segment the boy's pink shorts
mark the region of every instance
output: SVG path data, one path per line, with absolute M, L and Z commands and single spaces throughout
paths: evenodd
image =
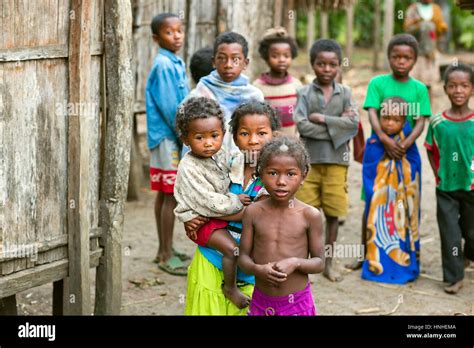
M 312 295 L 309 282 L 305 289 L 286 296 L 268 296 L 255 287 L 254 290 L 248 313 L 249 316 L 316 316 L 316 309 Z
M 215 219 L 211 219 L 201 227 L 197 232 L 197 236 L 196 240 L 193 240 L 195 243 L 201 246 L 206 246 L 212 233 L 216 230 L 226 228 L 228 224 L 228 222 L 221 220 Z

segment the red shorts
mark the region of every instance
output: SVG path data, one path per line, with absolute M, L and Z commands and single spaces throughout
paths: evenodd
M 176 180 L 180 149 L 177 143 L 168 139 L 164 139 L 157 147 L 151 150 L 150 157 L 150 177 L 151 189 L 154 191 L 159 191 L 170 194 L 174 193 L 174 185 Z
M 220 220 L 211 218 L 208 222 L 203 225 L 197 232 L 197 238 L 193 241 L 197 244 L 201 246 L 206 246 L 212 233 L 216 230 L 218 229 L 222 229 L 227 227 L 228 223 L 227 221 Z

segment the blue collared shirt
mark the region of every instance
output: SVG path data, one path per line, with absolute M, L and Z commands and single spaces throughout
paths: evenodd
M 149 75 L 146 88 L 146 103 L 148 146 L 150 150 L 157 147 L 161 142 L 165 138 L 176 141 L 178 140 L 175 128 L 175 118 L 178 105 L 181 103 L 189 92 L 189 85 L 186 73 L 185 65 L 182 59 L 167 49 L 160 48 L 158 54 L 154 60 L 152 69 Z

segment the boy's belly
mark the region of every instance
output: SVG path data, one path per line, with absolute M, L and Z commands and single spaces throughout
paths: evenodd
M 279 283 L 277 287 L 271 285 L 262 279 L 256 278 L 256 287 L 261 291 L 267 295 L 272 296 L 286 296 L 294 293 L 298 291 L 304 290 L 307 285 L 309 280 L 308 275 L 296 271 L 287 277 L 286 281 Z

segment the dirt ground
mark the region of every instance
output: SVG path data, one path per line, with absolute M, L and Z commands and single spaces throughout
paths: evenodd
M 364 281 L 360 276 L 360 270 L 352 272 L 345 270 L 343 266 L 351 261 L 350 259 L 337 259 L 336 263 L 345 276 L 342 282 L 332 283 L 321 275 L 311 275 L 312 289 L 318 311 L 320 315 L 353 315 L 365 310 L 370 310 L 372 315 L 452 315 L 459 314 L 474 315 L 474 264 L 466 270 L 465 287 L 456 295 L 447 295 L 443 291 L 439 234 L 436 219 L 435 182 L 423 145 L 426 130 L 417 142 L 423 160 L 421 220 L 421 276 L 414 282 L 402 286 Z M 151 260 L 155 257 L 158 242 L 153 212 L 154 194 L 144 187 L 141 201 L 127 203 L 125 210 L 123 269 L 123 297 L 121 314 L 126 315 L 183 315 L 186 289 L 186 278 L 168 275 L 157 268 Z M 339 230 L 338 242 L 342 244 L 360 243 L 361 218 L 365 202 L 360 201 L 361 179 L 361 167 L 359 163 L 352 162 L 349 171 L 349 188 L 350 202 L 349 213 L 345 223 Z M 45 285 L 19 294 L 19 313 L 23 315 L 51 315 L 52 285 Z M 368 82 L 373 75 L 368 66 L 362 64 L 356 68 L 344 73 L 344 82 L 353 88 L 355 98 L 362 107 Z M 196 245 L 186 238 L 182 225 L 176 223 L 174 241 L 177 248 L 192 255 Z M 449 104 L 440 83 L 435 86 L 433 112 L 438 112 L 447 108 Z M 294 70 L 295 74 L 308 73 L 305 63 L 297 61 Z M 367 113 L 361 112 L 366 138 L 370 131 Z M 474 60 L 472 53 L 467 59 Z

